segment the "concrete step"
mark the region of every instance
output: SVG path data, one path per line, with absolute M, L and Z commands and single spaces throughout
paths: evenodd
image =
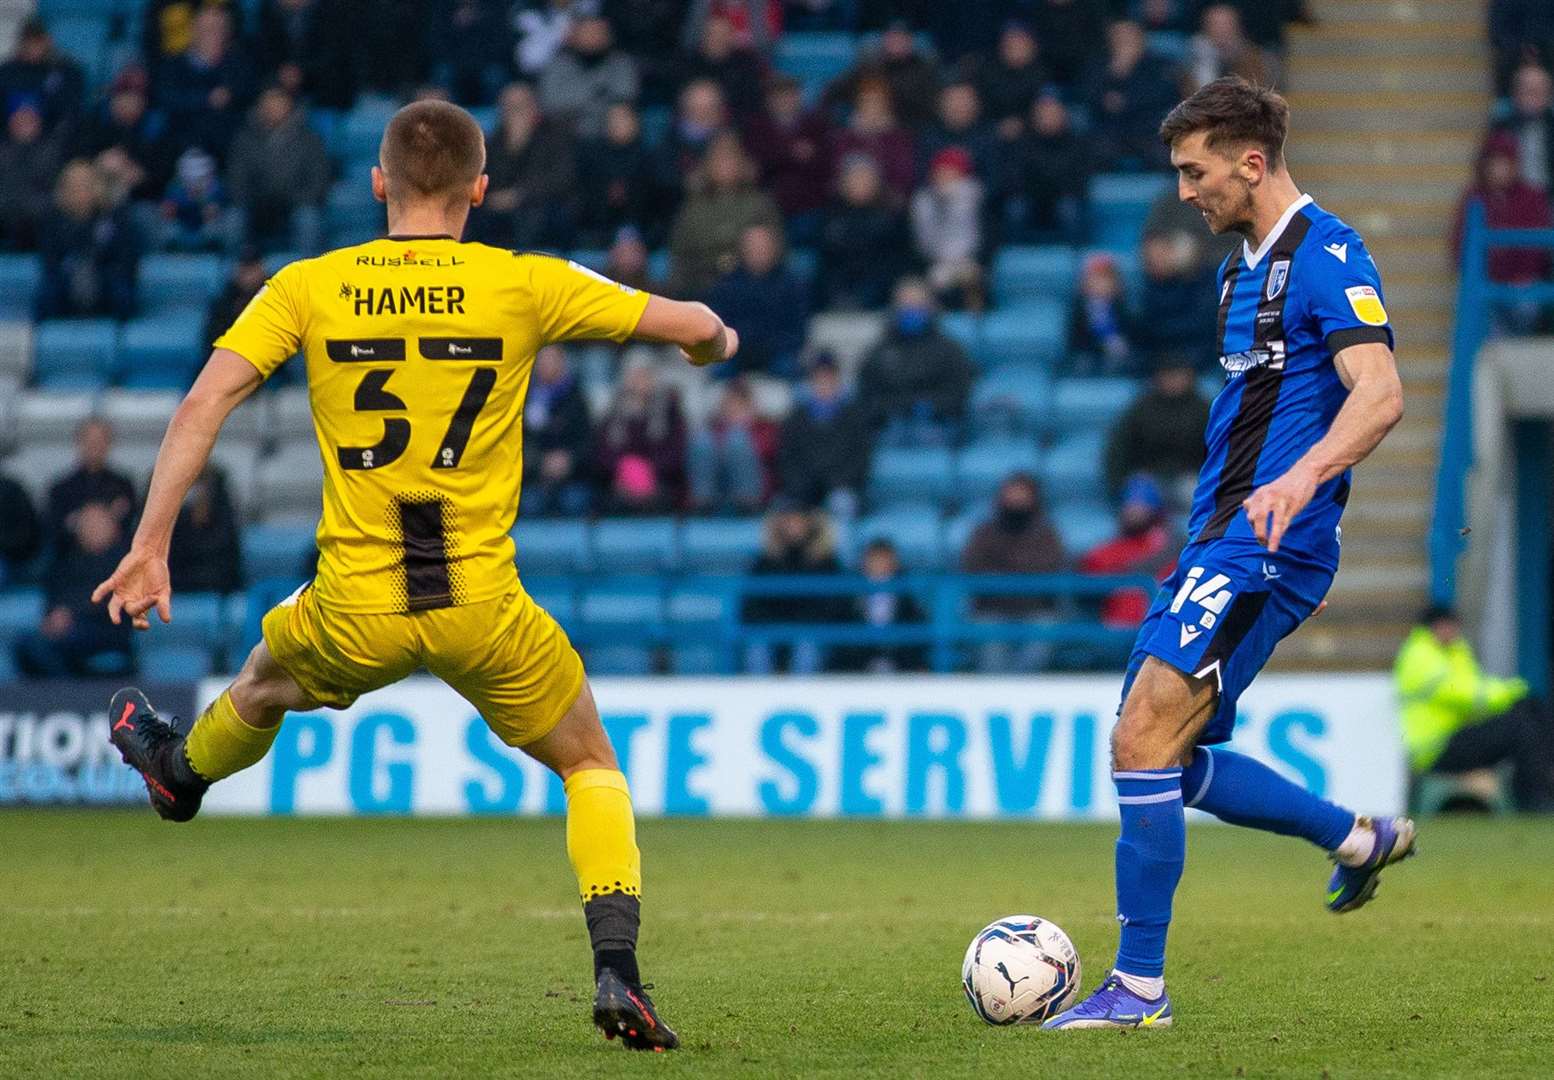
M 1411 169 L 1382 168 L 1368 177 L 1351 170 L 1345 175 L 1333 175 L 1317 187 L 1322 193 L 1322 205 L 1345 218 L 1344 212 L 1338 207 L 1367 209 L 1406 206 L 1414 213 L 1434 215 L 1444 226 L 1452 222 L 1465 179 L 1461 174 L 1422 175 Z
M 1444 128 L 1467 130 L 1485 123 L 1489 103 L 1487 96 L 1451 94 L 1419 96 L 1441 100 L 1420 100 L 1412 110 L 1402 101 L 1384 105 L 1369 101 L 1366 94 L 1350 95 L 1291 95 L 1292 127 L 1301 142 L 1310 141 L 1331 134 L 1362 133 L 1394 136 L 1401 132 L 1438 131 Z
M 1354 29 L 1374 28 L 1379 24 L 1386 24 L 1385 29 L 1389 34 L 1394 28 L 1392 23 L 1458 23 L 1471 22 L 1481 26 L 1484 4 L 1473 0 L 1308 0 L 1307 6 L 1319 26 L 1341 25 L 1350 23 L 1361 24 Z
M 1316 59 L 1338 59 L 1371 60 L 1381 64 L 1406 59 L 1426 63 L 1465 56 L 1482 57 L 1487 69 L 1490 53 L 1482 38 L 1482 29 L 1453 32 L 1436 29 L 1426 34 L 1415 33 L 1373 37 L 1353 34 L 1348 27 L 1330 26 L 1323 28 L 1292 27 L 1289 37 L 1289 69 L 1294 73 L 1303 63 Z
M 1380 245 L 1379 237 L 1399 237 L 1445 244 L 1458 205 L 1455 198 L 1447 202 L 1438 202 L 1426 207 L 1405 206 L 1399 203 L 1391 203 L 1373 192 L 1372 196 L 1361 201 L 1345 202 L 1341 206 L 1331 200 L 1324 200 L 1323 207 L 1337 214 L 1366 238 L 1368 244 Z
M 1477 153 L 1479 138 L 1477 131 L 1450 129 L 1413 132 L 1407 137 L 1396 135 L 1356 135 L 1352 133 L 1325 132 L 1315 136 L 1300 127 L 1293 132 L 1288 152 L 1293 172 L 1303 180 L 1312 168 L 1321 166 L 1370 167 L 1397 166 L 1452 166 L 1462 170 L 1458 176 L 1465 180 Z
M 1443 56 L 1426 64 L 1397 59 L 1388 62 L 1375 58 L 1336 57 L 1307 57 L 1293 70 L 1289 79 L 1289 89 L 1296 93 L 1333 91 L 1374 93 L 1394 91 L 1425 92 L 1465 92 L 1487 94 L 1490 88 L 1488 65 L 1453 56 Z

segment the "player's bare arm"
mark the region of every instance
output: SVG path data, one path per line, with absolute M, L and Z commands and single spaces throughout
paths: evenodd
M 1340 377 L 1351 392 L 1327 433 L 1281 477 L 1258 488 L 1242 503 L 1258 540 L 1275 553 L 1291 520 L 1305 507 L 1321 484 L 1339 475 L 1368 456 L 1403 416 L 1403 393 L 1392 350 L 1381 343 L 1361 343 L 1341 350 L 1334 358 Z
M 171 620 L 171 587 L 167 561 L 174 525 L 188 491 L 203 470 L 221 429 L 230 412 L 259 386 L 260 374 L 247 360 L 232 351 L 217 348 L 172 418 L 158 454 L 143 513 L 129 551 L 111 576 L 97 587 L 92 596 L 94 604 L 107 600 L 109 618 L 117 625 L 126 614 L 138 630 L 149 629 L 149 612 L 154 608 L 164 624 Z
M 632 338 L 651 342 L 677 345 L 693 365 L 705 366 L 730 359 L 736 354 L 739 343 L 738 333 L 728 326 L 706 305 L 698 302 L 678 301 L 655 295 L 650 297 Z

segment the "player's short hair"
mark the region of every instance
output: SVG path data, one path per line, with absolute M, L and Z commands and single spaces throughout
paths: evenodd
M 1281 163 L 1289 125 L 1289 106 L 1285 99 L 1273 89 L 1252 84 L 1240 76 L 1226 76 L 1206 84 L 1171 110 L 1160 126 L 1160 137 L 1168 148 L 1186 136 L 1202 131 L 1207 133 L 1206 145 L 1209 149 L 1250 144 L 1262 149 L 1270 165 L 1277 166 Z
M 380 163 L 391 198 L 445 199 L 452 204 L 462 199 L 485 168 L 484 134 L 471 113 L 446 101 L 424 100 L 405 105 L 389 120 L 380 147 Z

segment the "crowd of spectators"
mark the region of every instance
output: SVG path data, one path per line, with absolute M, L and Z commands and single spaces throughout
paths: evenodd
M 470 221 L 468 237 L 510 247 L 608 252 L 602 271 L 628 284 L 708 300 L 743 336 L 741 357 L 717 373 L 712 407 L 694 412 L 656 360 L 627 354 L 606 397 L 591 396 L 576 354 L 549 348 L 539 355 L 525 412 L 525 514 L 771 514 L 761 572 L 838 570 L 833 527 L 865 509 L 870 462 L 878 446 L 955 446 L 965 437 L 977 363 L 941 324 L 945 312 L 988 308 L 990 258 L 1001 244 L 1086 242 L 1092 176 L 1168 168 L 1155 128 L 1180 95 L 1227 71 L 1277 83 L 1285 24 L 1304 16 L 1299 0 L 1012 0 L 1004 3 L 835 0 L 264 0 L 250 18 L 235 0 L 146 0 L 138 52 L 95 89 L 34 18 L 0 71 L 0 251 L 38 253 L 38 318 L 136 315 L 136 264 L 151 251 L 213 251 L 234 267 L 204 324 L 210 341 L 262 285 L 267 255 L 316 252 L 333 241 L 324 211 L 335 184 L 366 184 L 327 136 L 362 99 L 446 96 L 488 116 L 489 196 Z M 1142 393 L 1105 450 L 1109 495 L 1120 508 L 1117 540 L 1103 553 L 1064 550 L 1035 476 L 1012 475 L 960 556 L 965 570 L 1020 573 L 1093 566 L 1154 573 L 1200 449 L 1204 404 L 1195 380 L 1211 357 L 1213 271 L 1227 248 L 1166 190 L 1148 218 L 1135 281 L 1107 254 L 1086 258 L 1067 321 L 1070 340 L 1058 374 L 1135 377 Z M 210 473 L 184 511 L 200 536 L 182 554 L 189 577 L 219 591 L 236 587 L 235 521 L 221 476 Z M 773 65 L 782 34 L 815 29 L 869 32 L 858 61 L 817 94 Z M 109 560 L 123 541 L 134 493 L 117 513 L 42 514 L 47 557 Z M 881 314 L 885 330 L 856 363 L 805 347 L 808 317 L 837 311 Z M 921 648 L 749 656 L 751 667 L 921 668 Z M 884 588 L 826 617 L 878 625 L 922 619 L 911 598 Z M 55 671 L 72 617 L 54 606 L 23 666 Z M 1553 153 L 1546 84 L 1542 112 L 1518 113 L 1521 153 Z M 881 537 L 867 537 L 862 569 L 881 583 L 901 573 L 899 554 Z M 990 619 L 1039 615 L 1042 602 L 983 596 L 975 610 Z M 764 380 L 785 384 L 784 411 L 772 414 L 756 391 Z M 795 603 L 752 600 L 751 620 L 785 617 Z M 1028 667 L 1040 656 L 987 656 L 987 666 Z M 1148 45 L 1162 31 L 1184 43 L 1167 58 Z M 1107 601 L 1110 622 L 1132 607 Z M 0 555 L 25 562 L 25 544 Z

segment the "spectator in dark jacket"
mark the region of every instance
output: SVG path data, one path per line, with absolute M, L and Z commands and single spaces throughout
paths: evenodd
M 1169 499 L 1178 506 L 1190 503 L 1192 487 L 1204 459 L 1206 430 L 1210 405 L 1198 391 L 1190 357 L 1177 353 L 1165 353 L 1154 357 L 1149 385 L 1124 411 L 1108 436 L 1104 469 L 1109 492 L 1120 493 L 1127 478 L 1141 473 L 1151 476 L 1167 493 Z
M 1105 38 L 1107 10 L 1106 0 L 1036 0 L 1032 20 L 1037 38 L 1042 43 L 1044 60 L 1056 82 L 1066 87 L 1077 87 L 1087 75 L 1098 55 L 1105 52 L 1101 44 Z
M 983 115 L 995 126 L 999 139 L 1012 143 L 1025 129 L 1026 120 L 1039 94 L 1053 79 L 1042 62 L 1037 40 L 1029 25 L 1023 21 L 1012 20 L 1004 26 L 999 36 L 996 55 L 978 68 L 976 84 L 984 104 Z
M 828 670 L 839 672 L 863 672 L 873 674 L 889 674 L 926 671 L 928 667 L 928 650 L 925 644 L 872 646 L 866 645 L 839 646 L 833 650 Z M 912 593 L 888 588 L 877 588 L 853 599 L 853 621 L 862 626 L 885 628 L 920 625 L 927 621 L 926 613 Z M 902 575 L 899 553 L 889 538 L 879 537 L 870 541 L 863 550 L 860 572 L 872 584 L 884 587 L 898 582 Z
M 0 64 L 0 108 L 7 116 L 19 108 L 29 106 L 36 109 L 41 119 L 45 136 L 67 141 L 74 137 L 76 124 L 83 108 L 84 78 L 80 67 L 75 61 L 58 51 L 43 20 L 35 16 L 25 20 L 20 27 L 15 51 L 10 59 Z
M 734 117 L 742 119 L 756 112 L 761 106 L 761 89 L 766 66 L 759 52 L 748 45 L 741 45 L 728 18 L 723 13 L 713 13 L 705 20 L 694 48 L 682 61 L 685 80 L 706 79 L 714 81 L 722 88 L 725 99 Z
M 448 88 L 454 101 L 465 106 L 490 104 L 511 78 L 515 40 L 508 12 L 511 5 L 503 0 L 442 0 L 430 21 L 430 53 L 433 82 Z
M 1143 29 L 1136 21 L 1117 20 L 1106 29 L 1108 56 L 1090 80 L 1089 97 L 1094 133 L 1107 168 L 1167 168 L 1170 157 L 1158 137 L 1159 122 L 1181 97 L 1170 65 L 1148 52 Z
M 1146 234 L 1141 251 L 1143 285 L 1137 306 L 1133 339 L 1136 346 L 1147 352 L 1172 351 L 1203 358 L 1205 363 L 1213 356 L 1217 296 L 1213 273 L 1202 270 L 1196 241 L 1186 233 Z
M 154 242 L 157 248 L 179 251 L 215 251 L 232 255 L 240 248 L 243 236 L 243 214 L 233 203 L 228 190 L 219 177 L 213 156 L 200 146 L 189 146 L 179 157 L 160 207 L 161 214 Z
M 501 91 L 498 127 L 486 138 L 489 185 L 484 205 L 478 210 L 481 235 L 500 247 L 542 248 L 564 244 L 573 234 L 577 172 L 574 141 L 567 127 L 542 114 L 535 93 L 524 83 L 514 83 Z
M 781 430 L 778 457 L 781 492 L 807 506 L 824 506 L 837 518 L 848 519 L 856 516 L 869 471 L 873 438 L 865 415 L 846 390 L 834 358 L 829 353 L 820 353 L 810 362 L 809 373 Z
M 622 513 L 664 513 L 678 508 L 683 500 L 686 442 L 686 426 L 677 393 L 660 385 L 652 362 L 637 362 L 626 368 L 611 405 L 599 425 L 597 462 L 610 509 Z
M 776 500 L 766 519 L 763 552 L 750 569 L 751 576 L 782 575 L 832 575 L 841 573 L 833 524 L 824 513 L 784 499 Z M 757 594 L 745 597 L 741 615 L 742 621 L 748 625 L 805 623 L 831 624 L 849 621 L 851 605 L 845 596 L 801 595 L 768 596 Z M 823 669 L 826 650 L 809 640 L 777 644 L 753 643 L 746 648 L 745 667 L 750 674 L 769 674 L 777 670 L 795 674 L 815 674 Z
M 45 578 L 45 616 L 38 630 L 20 637 L 16 643 L 16 665 L 25 676 L 54 678 L 129 675 L 133 669 L 131 620 L 125 618 L 115 627 L 102 607 L 91 603 L 91 589 L 113 573 L 120 559 L 129 551 L 124 523 L 102 504 L 88 503 L 70 517 L 68 542 L 57 549 Z
M 657 146 L 654 157 L 654 182 L 652 194 L 666 220 L 679 205 L 687 186 L 687 178 L 696 171 L 715 137 L 729 128 L 730 118 L 721 87 L 713 80 L 692 80 L 683 86 L 677 95 L 675 110 L 669 129 Z
M 230 593 L 241 589 L 244 583 L 238 518 L 221 469 L 209 464 L 191 487 L 178 516 L 168 556 L 170 578 L 181 592 L 207 592 Z
M 1521 176 L 1529 183 L 1546 191 L 1554 186 L 1554 79 L 1548 68 L 1536 63 L 1526 63 L 1516 70 L 1512 86 L 1512 114 L 1495 126 L 1495 133 L 1511 135 L 1516 140 Z
M 1047 517 L 1039 482 L 1028 473 L 1016 472 L 1007 477 L 999 489 L 993 515 L 974 529 L 961 555 L 961 569 L 968 574 L 1019 575 L 1053 573 L 1062 570 L 1066 558 L 1061 540 Z M 1032 595 L 982 594 L 973 599 L 973 613 L 980 619 L 1003 622 L 1039 620 L 1050 615 L 1054 607 L 1049 599 Z M 1033 641 L 1017 646 L 1004 642 L 990 642 L 980 650 L 979 668 L 992 672 L 1029 671 L 1044 668 L 1050 656 L 1050 646 Z
M 579 210 L 580 238 L 587 246 L 604 246 L 619 229 L 630 225 L 659 242 L 668 233 L 668 211 L 657 194 L 653 155 L 642 139 L 640 119 L 634 106 L 620 102 L 608 110 L 602 138 L 584 141 L 578 149 L 576 177 L 581 195 Z
M 107 511 L 121 529 L 127 526 L 135 508 L 135 490 L 130 478 L 111 467 L 108 461 L 113 441 L 113 430 L 106 420 L 90 418 L 78 426 L 76 433 L 77 458 L 74 469 L 53 483 L 48 490 L 46 516 L 47 542 L 52 553 L 59 554 L 70 548 L 76 541 L 76 518 L 86 506 L 97 506 Z
M 788 221 L 790 234 L 814 231 L 794 219 L 813 214 L 823 207 L 831 182 L 833 162 L 831 155 L 832 127 L 822 112 L 805 110 L 800 82 L 788 75 L 773 75 L 767 82 L 764 110 L 750 118 L 745 127 L 745 141 L 759 167 L 763 186 L 771 192 Z
M 554 58 L 541 75 L 537 87 L 540 103 L 547 113 L 572 124 L 579 137 L 593 138 L 602 134 L 606 112 L 610 105 L 622 101 L 635 102 L 640 86 L 636 63 L 630 55 L 616 47 L 610 25 L 604 18 L 586 17 L 576 21 L 571 28 L 566 47 Z
M 1544 0 L 1491 0 L 1489 15 L 1489 37 L 1495 60 L 1495 90 L 1503 95 L 1510 86 L 1515 72 L 1520 65 L 1531 62 L 1547 67 L 1554 63 L 1554 8 Z
M 330 187 L 331 164 L 323 141 L 306 123 L 301 109 L 287 92 L 276 85 L 262 93 L 249 121 L 234 139 L 228 159 L 229 186 L 236 204 L 246 217 L 247 239 L 267 251 L 290 246 L 310 256 L 322 249 L 322 209 Z
M 99 164 L 122 172 L 128 181 L 130 197 L 139 200 L 158 200 L 172 175 L 174 160 L 161 118 L 149 112 L 148 83 L 145 71 L 137 66 L 121 70 L 108 89 L 106 101 L 86 118 L 78 145 L 81 156 L 99 160 Z M 109 155 L 112 160 L 103 160 L 102 155 Z
M 28 251 L 37 249 L 40 241 L 39 230 L 49 211 L 50 195 L 62 162 L 59 140 L 45 137 L 41 117 L 37 109 L 28 104 L 13 110 L 6 122 L 6 139 L 0 146 L 0 248 L 9 251 Z
M 194 37 L 196 17 L 204 8 L 219 8 L 229 11 L 241 8 L 241 0 L 146 0 L 140 21 L 142 37 L 141 51 L 153 73 L 157 74 L 165 63 L 185 53 L 190 47 Z
M 10 476 L 0 473 L 0 588 L 10 583 L 42 547 L 43 531 L 38 515 L 25 488 Z
M 976 85 L 968 79 L 950 82 L 940 91 L 935 120 L 918 136 L 916 148 L 919 180 L 926 180 L 934 159 L 944 149 L 958 148 L 970 155 L 974 173 L 986 183 L 996 184 L 1001 173 L 1002 151 L 995 129 L 983 119 L 982 101 Z
M 886 306 L 895 282 L 911 268 L 911 238 L 905 213 L 888 196 L 878 164 L 867 154 L 855 154 L 843 160 L 839 172 L 837 196 L 825 212 L 820 238 L 820 304 L 827 309 L 877 309 Z
M 524 465 L 523 510 L 525 514 L 579 516 L 588 513 L 592 502 L 588 471 L 588 457 L 593 445 L 592 427 L 586 400 L 563 347 L 551 344 L 537 353 L 524 411 Z
M 931 116 L 940 81 L 938 66 L 933 59 L 921 51 L 910 26 L 899 19 L 887 26 L 876 47 L 826 90 L 824 101 L 829 106 L 845 103 L 856 103 L 864 85 L 883 80 L 894 116 L 906 127 L 915 128 L 927 122 Z
M 896 286 L 891 324 L 884 337 L 865 357 L 859 376 L 859 402 L 877 430 L 893 423 L 912 439 L 935 441 L 952 438 L 963 420 L 975 371 L 973 364 L 959 344 L 936 328 L 936 309 L 931 291 L 923 280 L 908 277 Z
M 110 206 L 103 179 L 92 163 L 79 160 L 66 165 L 57 181 L 53 211 L 45 218 L 41 230 L 42 272 L 36 304 L 38 318 L 107 317 L 123 320 L 133 315 L 142 241 L 124 206 Z
M 200 146 L 221 161 L 255 92 L 255 76 L 247 55 L 235 45 L 231 14 L 221 7 L 204 7 L 195 17 L 191 43 L 186 51 L 164 63 L 156 76 L 155 103 L 167 116 L 170 133 L 181 147 Z
M 251 247 L 243 250 L 221 292 L 212 300 L 207 308 L 199 355 L 202 360 L 208 353 L 216 339 L 226 332 L 263 286 L 267 277 L 266 268 L 257 250 Z
M 808 320 L 809 304 L 806 287 L 799 277 L 784 266 L 782 240 L 776 229 L 760 223 L 746 228 L 740 239 L 739 266 L 717 281 L 708 293 L 708 304 L 730 325 L 739 329 L 741 349 L 733 360 L 712 368 L 713 377 L 729 377 L 742 372 L 769 374 L 784 379 L 793 379 L 799 374 L 798 357 Z
M 1133 318 L 1127 306 L 1123 283 L 1115 258 L 1108 253 L 1098 252 L 1085 257 L 1071 308 L 1069 337 L 1070 351 L 1069 373 L 1076 375 L 1137 375 L 1142 365 L 1132 339 L 1135 329 Z
M 1041 94 L 1030 110 L 1031 130 L 1017 139 L 1007 151 L 1010 159 L 1005 171 L 1005 218 L 1010 227 L 1010 238 L 1030 241 L 1047 239 L 1078 240 L 1086 224 L 1085 208 L 1094 161 L 1088 142 L 1074 133 L 1066 105 L 1054 94 Z
M 364 57 L 353 23 L 362 13 L 351 4 L 330 0 L 264 0 L 259 11 L 256 46 L 259 69 L 268 73 L 296 99 L 306 98 L 313 107 L 344 110 L 354 105 L 360 86 Z
M 895 200 L 903 202 L 910 197 L 916 181 L 915 144 L 911 130 L 900 122 L 894 109 L 888 84 L 879 78 L 860 83 L 846 127 L 838 131 L 833 138 L 833 151 L 839 159 L 855 153 L 866 153 L 879 164 L 885 186 Z

